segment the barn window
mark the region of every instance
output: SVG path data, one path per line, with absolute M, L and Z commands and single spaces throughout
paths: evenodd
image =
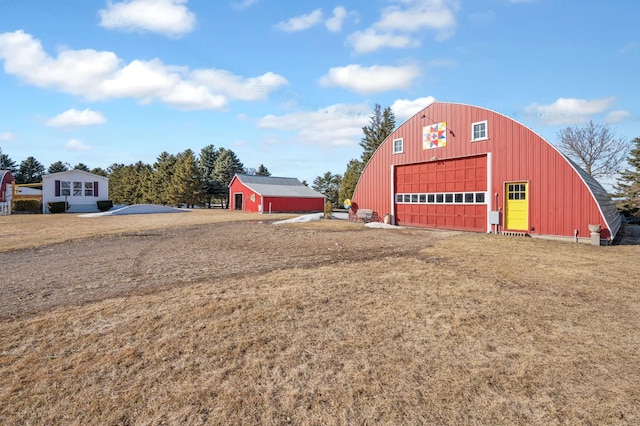
M 403 153 L 403 139 L 401 138 L 399 139 L 397 139 L 393 140 L 393 152 L 394 154 Z
M 455 196 L 455 203 L 462 203 L 463 201 L 463 194 L 461 193 L 456 193 Z
M 396 194 L 396 203 L 402 203 L 403 201 L 403 195 L 401 194 Z
M 426 200 L 427 194 L 419 194 L 419 203 L 426 203 Z
M 418 194 L 411 194 L 411 202 L 413 203 L 417 203 L 418 201 Z
M 484 203 L 485 201 L 485 193 L 481 192 L 475 194 L 475 199 L 476 203 Z
M 436 203 L 442 203 L 444 200 L 444 195 L 442 194 L 436 194 Z
M 427 202 L 430 203 L 434 203 L 435 201 L 435 194 L 427 194 Z
M 410 203 L 410 194 L 404 194 L 404 199 L 402 200 L 406 203 Z
M 474 194 L 472 193 L 465 193 L 464 195 L 465 199 L 464 202 L 467 203 L 473 203 L 474 201 Z
M 488 139 L 488 125 L 486 119 L 485 121 L 473 123 L 472 126 L 472 141 L 477 141 L 484 140 Z
M 62 196 L 70 196 L 71 194 L 71 183 L 68 181 L 64 181 L 60 182 L 60 184 L 61 189 L 60 194 Z
M 454 199 L 453 194 L 449 193 L 447 194 L 445 194 L 445 202 L 448 203 L 453 203 Z

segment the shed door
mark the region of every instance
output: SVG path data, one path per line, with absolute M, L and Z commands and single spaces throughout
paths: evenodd
M 234 203 L 234 209 L 242 211 L 243 209 L 243 194 L 241 193 L 237 193 L 235 194 Z
M 511 182 L 506 183 L 505 192 L 506 205 L 505 208 L 505 227 L 507 230 L 522 231 L 528 231 L 528 184 L 525 182 Z

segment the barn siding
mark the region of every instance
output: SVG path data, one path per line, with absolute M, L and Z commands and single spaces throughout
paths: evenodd
M 503 115 L 485 109 L 462 104 L 434 103 L 418 113 L 397 128 L 380 146 L 366 166 L 352 198 L 357 207 L 373 209 L 381 217 L 399 207 L 392 205 L 392 166 L 423 163 L 490 153 L 491 180 L 490 184 L 492 194 L 487 194 L 490 209 L 504 209 L 505 187 L 506 182 L 522 181 L 529 183 L 529 225 L 531 234 L 572 237 L 576 228 L 580 237 L 589 237 L 588 223 L 597 223 L 606 228 L 607 222 L 600 212 L 600 208 L 589 188 L 564 156 L 536 133 L 519 123 Z M 447 143 L 446 147 L 422 150 L 422 127 L 440 122 L 447 122 Z M 472 142 L 471 124 L 486 120 L 488 125 L 488 140 Z M 404 138 L 404 153 L 393 154 L 393 140 Z M 428 218 L 420 218 L 418 213 L 416 225 L 431 225 Z M 422 182 L 413 182 L 420 189 Z M 427 176 L 427 185 L 431 184 L 431 179 Z M 443 219 L 439 219 L 436 225 L 440 226 Z M 495 206 L 495 193 L 499 199 Z M 450 220 L 444 224 L 450 226 Z M 437 216 L 443 214 L 438 210 Z M 396 184 L 407 184 L 403 181 Z

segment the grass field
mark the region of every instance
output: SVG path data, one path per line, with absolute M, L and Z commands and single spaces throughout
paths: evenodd
M 229 258 L 240 255 L 247 257 L 245 270 L 202 279 L 153 292 L 65 306 L 0 322 L 0 424 L 149 424 L 285 424 L 308 425 L 381 424 L 468 424 L 567 425 L 640 424 L 640 246 L 598 246 L 470 233 L 452 233 L 417 230 L 372 230 L 342 220 L 286 225 L 264 254 L 250 251 L 265 236 L 239 237 L 255 230 L 248 223 L 266 218 L 216 210 L 183 214 L 114 217 L 94 222 L 68 215 L 0 217 L 0 234 L 5 254 L 22 248 L 67 241 L 71 230 L 75 239 L 152 229 L 208 226 L 212 223 L 245 220 L 234 225 L 239 241 L 218 246 Z M 271 268 L 260 267 L 274 260 L 274 252 L 285 260 Z M 300 252 L 316 245 L 319 251 L 304 258 Z M 41 278 L 25 274 L 25 281 Z

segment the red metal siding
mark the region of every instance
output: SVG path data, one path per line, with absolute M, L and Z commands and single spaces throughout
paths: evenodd
M 324 198 L 283 197 L 274 197 L 264 196 L 264 213 L 273 212 L 315 212 L 324 210 Z M 259 212 L 263 197 L 244 185 L 239 179 L 235 179 L 231 182 L 230 189 L 230 210 L 236 210 L 235 199 L 236 194 L 242 194 L 243 198 L 241 211 L 250 212 Z
M 324 198 L 310 198 L 268 197 L 264 197 L 264 213 L 271 211 L 274 212 L 320 212 L 324 210 Z
M 580 237 L 589 237 L 588 224 L 593 223 L 605 225 L 605 221 L 593 196 L 578 174 L 560 153 L 536 133 L 508 117 L 486 109 L 462 104 L 434 103 L 418 113 L 398 128 L 384 141 L 366 166 L 352 198 L 353 202 L 360 207 L 373 209 L 381 217 L 392 210 L 392 166 L 422 163 L 489 153 L 491 174 L 490 189 L 487 200 L 492 210 L 504 210 L 504 188 L 506 182 L 524 181 L 529 183 L 529 225 L 531 234 L 572 237 L 576 229 Z M 447 142 L 445 147 L 422 150 L 422 127 L 445 121 L 447 125 Z M 436 221 L 436 227 L 443 223 L 448 227 L 455 225 L 455 218 L 447 218 L 448 213 L 446 209 L 435 211 L 433 219 L 416 217 L 418 224 Z M 472 143 L 472 123 L 487 120 L 487 140 Z M 404 153 L 393 154 L 393 140 L 404 138 Z M 411 182 L 419 187 L 421 182 Z

